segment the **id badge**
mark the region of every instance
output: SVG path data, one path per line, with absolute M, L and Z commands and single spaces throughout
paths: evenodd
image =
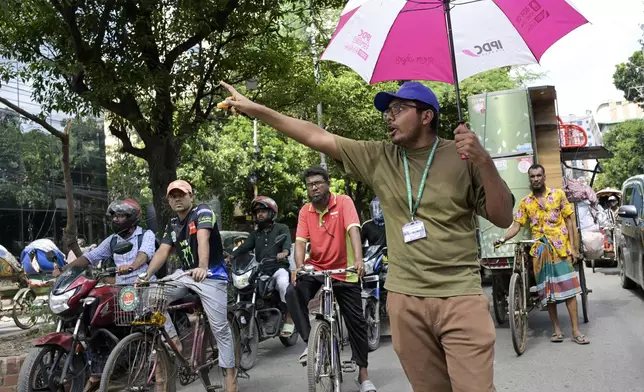
M 402 229 L 404 239 L 405 243 L 409 243 L 417 240 L 422 239 L 427 237 L 426 232 L 424 225 L 421 221 L 412 221 L 412 222 L 405 224 Z

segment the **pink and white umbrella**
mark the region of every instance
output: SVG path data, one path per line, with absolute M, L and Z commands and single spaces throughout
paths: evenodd
M 345 7 L 333 36 L 321 59 L 339 62 L 351 68 L 370 84 L 394 80 L 425 80 L 445 82 L 455 84 L 458 98 L 458 82 L 480 72 L 505 66 L 538 63 L 545 51 L 561 38 L 578 27 L 589 22 L 566 0 L 350 0 Z M 460 99 L 457 99 L 460 117 Z

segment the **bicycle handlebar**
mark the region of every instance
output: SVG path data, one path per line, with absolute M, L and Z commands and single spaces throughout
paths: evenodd
M 343 269 L 325 270 L 315 271 L 312 266 L 304 266 L 304 269 L 297 272 L 298 275 L 322 276 L 329 275 L 334 275 L 349 272 L 357 273 L 357 272 L 354 266 Z
M 502 246 L 507 245 L 532 245 L 538 241 L 536 240 L 521 240 L 519 241 L 507 241 L 494 246 L 494 251 Z

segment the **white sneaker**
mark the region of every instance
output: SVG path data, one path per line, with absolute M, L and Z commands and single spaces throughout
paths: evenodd
M 304 366 L 307 364 L 308 348 L 308 346 L 300 356 L 299 358 L 299 362 Z

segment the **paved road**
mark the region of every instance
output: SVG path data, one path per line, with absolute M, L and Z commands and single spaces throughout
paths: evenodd
M 508 325 L 497 327 L 496 362 L 495 373 L 497 390 L 510 392 L 579 391 L 625 392 L 644 391 L 644 376 L 641 371 L 641 366 L 644 362 L 644 293 L 640 290 L 634 292 L 621 289 L 616 269 L 598 269 L 595 274 L 588 270 L 588 282 L 593 291 L 590 297 L 590 323 L 581 326 L 592 342 L 589 346 L 578 346 L 567 339 L 564 343 L 553 344 L 548 341 L 552 331 L 547 312 L 533 312 L 529 319 L 530 326 L 528 348 L 520 358 L 513 351 Z M 278 340 L 260 343 L 260 357 L 257 366 L 250 371 L 251 380 L 240 380 L 240 389 L 244 392 L 306 391 L 306 370 L 295 362 L 305 346 L 300 342 L 294 347 L 284 349 Z M 389 339 L 385 339 L 380 349 L 370 355 L 370 369 L 371 377 L 381 392 L 412 392 L 393 350 Z M 566 337 L 570 339 L 570 322 L 565 309 L 561 305 L 560 316 Z M 345 380 L 343 392 L 357 391 L 353 380 Z M 194 384 L 181 391 L 203 391 L 201 386 Z

